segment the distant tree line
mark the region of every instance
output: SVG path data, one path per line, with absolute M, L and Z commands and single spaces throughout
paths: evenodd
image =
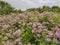
M 14 8 L 9 4 L 6 2 L 0 0 L 0 15 L 13 13 L 21 13 L 23 11 L 19 10 L 18 10 Z
M 56 6 L 48 7 L 50 6 L 42 6 L 44 7 L 34 8 L 27 9 L 27 11 L 34 11 L 32 12 L 36 11 L 41 13 L 45 11 L 51 11 L 55 13 L 60 13 L 60 7 Z

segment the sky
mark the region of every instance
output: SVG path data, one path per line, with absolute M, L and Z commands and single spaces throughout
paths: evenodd
M 40 7 L 44 5 L 49 6 L 54 6 L 52 5 L 59 6 L 60 6 L 60 0 L 2 0 L 8 2 L 10 5 L 11 3 L 11 6 L 15 7 L 17 9 L 25 10 L 26 9 L 36 7 Z

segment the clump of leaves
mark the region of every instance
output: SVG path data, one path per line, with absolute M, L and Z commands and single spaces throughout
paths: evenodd
M 29 42 L 34 43 L 35 43 L 36 38 L 34 36 L 36 35 L 31 33 L 33 32 L 30 31 L 32 31 L 32 27 L 30 26 L 26 26 L 26 27 L 22 33 L 21 35 L 22 39 L 22 43 L 24 44 L 28 44 Z
M 46 25 L 46 27 L 49 31 L 54 25 L 50 23 Z

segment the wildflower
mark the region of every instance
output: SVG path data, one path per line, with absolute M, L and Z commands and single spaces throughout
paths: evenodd
M 55 38 L 53 38 L 53 42 L 55 43 L 59 43 L 59 41 Z
M 7 36 L 10 38 L 14 38 L 14 36 L 12 34 L 8 33 L 7 32 Z
M 58 31 L 60 30 L 58 26 L 55 26 L 55 30 Z
M 30 23 L 27 24 L 30 26 L 34 25 L 30 22 Z
M 50 38 L 46 38 L 45 40 L 46 42 L 50 42 L 52 40 Z
M 35 28 L 36 26 L 36 24 L 33 24 L 32 27 Z
M 14 36 L 18 35 L 16 36 L 20 36 L 21 31 L 19 29 L 17 30 L 13 33 Z
M 35 30 L 32 30 L 32 33 L 35 33 Z
M 58 38 L 60 38 L 60 31 L 56 31 L 55 36 Z
M 51 36 L 54 34 L 52 33 L 54 32 L 50 31 L 47 33 Z
M 20 17 L 25 18 L 26 17 L 25 14 L 19 14 Z
M 3 30 L 7 30 L 9 26 L 10 25 L 4 25 L 2 26 Z
M 16 42 L 20 42 L 21 40 L 21 38 L 17 38 L 16 41 Z
M 11 36 L 11 34 L 9 33 L 7 33 L 7 36 Z
M 41 23 L 38 27 L 39 30 L 40 28 L 43 29 L 44 27 Z
M 41 26 L 42 24 L 41 23 L 37 23 L 37 26 Z
M 37 32 L 40 33 L 42 31 L 41 27 L 40 30 L 39 28 Z
M 26 44 L 29 45 L 31 45 L 31 43 Z
M 45 25 L 50 23 L 49 22 L 44 22 L 41 24 Z
M 19 18 L 16 18 L 12 21 L 17 22 L 21 21 L 20 20 Z

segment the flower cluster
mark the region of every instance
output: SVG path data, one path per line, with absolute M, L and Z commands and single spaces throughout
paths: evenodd
M 24 13 L 17 14 L 13 14 L 13 13 L 9 15 L 0 15 L 0 45 L 59 45 L 60 43 L 60 24 L 59 20 L 60 22 L 60 18 L 59 14 L 56 14 L 48 12 L 39 13 L 29 12 L 22 12 Z

